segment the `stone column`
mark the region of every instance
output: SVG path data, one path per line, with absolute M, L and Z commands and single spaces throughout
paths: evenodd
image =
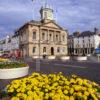
M 60 42 L 62 37 L 61 33 L 59 33 L 59 42 Z
M 53 37 L 54 44 L 56 41 L 56 32 L 54 31 L 53 35 L 54 39 Z

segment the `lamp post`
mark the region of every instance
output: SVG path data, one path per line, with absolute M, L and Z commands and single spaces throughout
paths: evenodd
M 38 43 L 38 47 L 39 53 L 38 51 L 39 55 L 37 56 L 39 56 L 37 60 L 36 58 L 36 71 L 39 72 L 40 70 L 40 26 L 38 27 L 39 29 L 39 38 Z M 34 5 L 34 1 L 36 0 L 32 0 L 32 1 Z M 33 9 L 33 14 L 34 12 L 34 7 Z M 34 18 L 34 13 L 33 15 L 33 20 Z
M 39 50 L 38 54 L 39 52 L 38 59 L 36 59 L 36 71 L 39 72 L 40 72 L 40 55 L 41 57 L 40 52 L 40 26 L 37 28 L 39 28 L 39 32 L 38 45 L 38 52 Z

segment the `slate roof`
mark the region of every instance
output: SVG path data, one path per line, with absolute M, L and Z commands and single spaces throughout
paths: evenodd
M 28 22 L 28 24 L 40 25 L 42 25 L 42 22 L 40 21 L 30 20 L 32 21 Z
M 68 37 L 69 39 L 75 37 L 85 37 L 89 36 L 96 35 L 96 34 L 97 33 L 89 31 L 85 31 L 77 35 L 74 35 L 74 32 L 73 35 L 69 35 Z M 100 35 L 100 34 L 97 34 L 99 37 Z
M 69 40 L 70 39 L 74 37 L 74 35 L 68 35 Z
M 85 31 L 81 33 L 78 37 L 82 37 L 94 35 L 96 33 L 94 32 L 89 31 Z
M 51 22 L 53 23 L 59 27 L 60 29 L 65 30 L 57 24 L 54 20 L 51 20 L 50 22 L 46 22 L 46 23 L 42 21 L 30 20 L 32 21 L 30 21 L 26 23 L 18 29 L 17 28 L 16 32 L 23 28 L 24 26 L 28 25 L 32 25 L 41 26 L 45 24 L 47 24 Z

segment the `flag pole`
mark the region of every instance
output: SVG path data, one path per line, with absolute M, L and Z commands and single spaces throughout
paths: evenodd
M 32 18 L 34 21 L 35 16 L 34 12 L 35 14 L 34 7 L 34 1 L 36 0 L 31 0 L 32 2 L 32 10 L 33 8 L 32 12 L 33 12 Z

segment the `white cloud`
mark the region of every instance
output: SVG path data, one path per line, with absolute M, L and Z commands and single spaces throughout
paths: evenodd
M 100 28 L 100 10 L 99 12 L 100 6 L 100 0 L 47 0 L 49 5 L 50 3 L 53 7 L 55 12 L 58 11 L 57 14 L 57 19 L 58 23 L 64 27 L 69 29 L 70 33 L 71 32 L 78 30 L 84 31 L 89 29 L 91 30 L 95 27 L 96 27 Z M 44 4 L 44 1 L 40 0 L 35 0 L 33 5 L 31 1 L 32 0 L 0 0 L 0 26 L 4 27 L 6 31 L 13 31 L 14 27 L 15 29 L 19 26 L 23 24 L 24 24 L 25 21 L 28 21 L 32 19 L 33 13 L 33 8 L 34 10 L 35 19 L 39 19 L 40 17 L 39 11 L 41 7 L 42 4 Z

